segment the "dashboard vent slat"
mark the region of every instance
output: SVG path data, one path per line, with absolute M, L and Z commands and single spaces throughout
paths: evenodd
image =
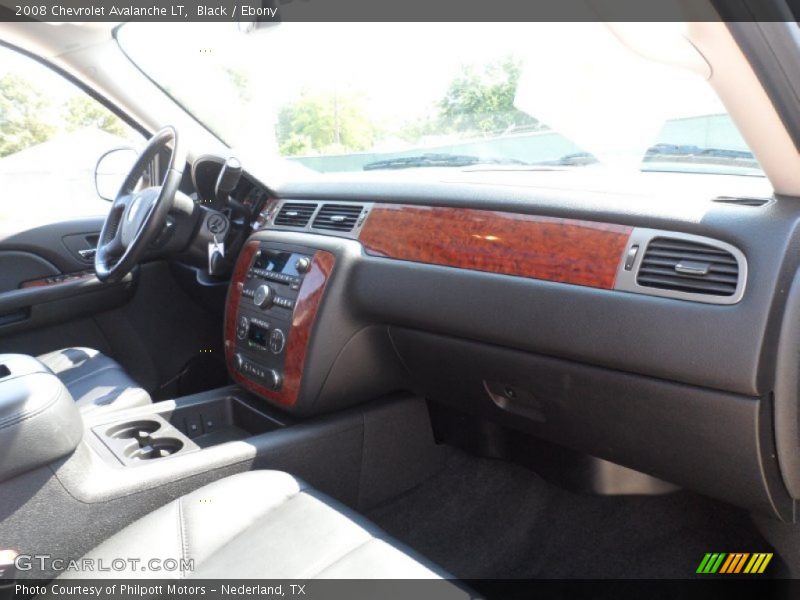
M 647 267 L 640 267 L 640 283 L 642 278 L 651 276 L 658 277 L 671 277 L 675 275 L 675 269 L 657 268 Z M 736 285 L 738 278 L 736 275 L 717 275 L 712 270 L 709 274 L 702 277 L 702 281 L 708 281 Z
M 364 205 L 346 204 L 323 204 L 313 221 L 312 228 L 341 232 L 349 232 L 354 229 L 364 209 Z
M 675 259 L 682 260 L 705 261 L 722 265 L 737 265 L 735 258 L 731 256 L 719 255 L 708 253 L 684 251 L 666 250 L 659 248 L 650 247 L 650 253 L 653 258 L 663 258 L 664 260 L 671 261 Z
M 654 238 L 647 247 L 637 273 L 636 280 L 639 285 L 673 291 L 720 296 L 730 296 L 735 295 L 739 281 L 739 264 L 735 256 L 724 249 L 693 241 L 668 238 Z M 693 268 L 698 272 L 692 273 Z
M 653 268 L 664 267 L 670 270 L 674 271 L 675 259 L 670 257 L 664 258 L 654 255 L 648 257 L 648 266 Z M 735 278 L 738 274 L 738 265 L 722 264 L 713 263 L 709 269 L 710 273 L 723 273 L 732 274 Z
M 284 203 L 274 220 L 274 225 L 278 226 L 301 227 L 305 227 L 309 222 L 317 207 L 317 203 Z

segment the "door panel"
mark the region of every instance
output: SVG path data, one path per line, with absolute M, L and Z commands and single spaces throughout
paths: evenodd
M 33 253 L 16 251 L 0 251 L 0 294 L 20 288 L 23 283 L 27 281 L 48 277 L 59 273 L 58 269 L 50 262 Z
M 101 217 L 68 221 L 41 226 L 0 238 L 0 336 L 37 328 L 59 322 L 69 321 L 111 309 L 124 303 L 130 298 L 134 281 L 133 275 L 116 284 L 103 284 L 92 275 L 92 257 L 82 255 L 80 251 L 91 250 L 99 235 L 103 220 Z
M 90 240 L 96 241 L 104 221 L 104 216 L 98 216 L 51 223 L 8 234 L 0 233 L 0 252 L 9 251 L 23 251 L 36 255 L 52 264 L 61 273 L 70 273 L 84 270 L 92 267 L 93 259 L 87 260 L 78 254 L 78 250 L 91 248 Z M 36 279 L 35 275 L 28 279 Z

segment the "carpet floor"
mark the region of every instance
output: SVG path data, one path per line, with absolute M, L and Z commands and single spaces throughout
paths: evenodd
M 525 467 L 501 461 L 474 457 L 447 447 L 443 470 L 408 492 L 370 511 L 368 516 L 381 527 L 457 577 L 465 579 L 510 578 L 692 578 L 705 552 L 749 552 L 772 551 L 753 525 L 747 512 L 684 490 L 660 496 L 625 496 L 605 497 L 572 493 L 549 483 Z M 777 555 L 769 570 L 774 573 L 781 568 Z

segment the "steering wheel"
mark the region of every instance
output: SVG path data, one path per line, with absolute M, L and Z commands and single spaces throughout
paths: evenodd
M 185 150 L 179 142 L 178 134 L 173 127 L 167 126 L 156 133 L 139 156 L 123 183 L 113 202 L 100 234 L 95 256 L 94 265 L 96 276 L 102 281 L 113 282 L 121 280 L 138 264 L 148 247 L 163 229 L 181 181 L 187 157 Z M 170 153 L 161 184 L 136 191 L 137 184 L 153 161 L 166 150 Z

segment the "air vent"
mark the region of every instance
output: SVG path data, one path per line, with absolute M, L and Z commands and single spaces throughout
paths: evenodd
M 273 224 L 277 226 L 305 227 L 311 218 L 317 206 L 315 203 L 284 203 L 274 220 Z
M 656 237 L 648 245 L 637 274 L 637 283 L 642 286 L 688 293 L 718 296 L 733 296 L 737 290 L 739 267 L 736 257 L 726 250 L 705 244 L 674 238 Z
M 756 197 L 744 197 L 720 196 L 713 199 L 713 202 L 720 203 L 742 206 L 755 207 L 763 206 L 769 202 L 770 198 Z
M 323 204 L 312 225 L 313 228 L 342 232 L 349 232 L 355 227 L 362 212 L 364 207 L 362 205 L 346 204 Z

